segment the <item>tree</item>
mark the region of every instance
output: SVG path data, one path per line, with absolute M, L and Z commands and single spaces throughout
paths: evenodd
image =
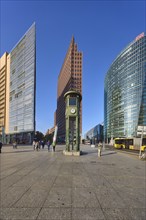
M 44 134 L 42 132 L 38 131 L 36 131 L 35 134 L 35 140 L 36 138 L 39 142 L 39 140 L 43 140 L 44 138 Z
M 48 139 L 52 144 L 53 140 L 53 137 L 54 133 L 50 133 L 52 134 L 46 134 L 44 137 L 44 139 L 47 143 Z

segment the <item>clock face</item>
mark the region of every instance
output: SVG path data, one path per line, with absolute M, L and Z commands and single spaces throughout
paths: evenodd
M 75 109 L 73 107 L 71 110 L 71 113 L 75 114 L 73 113 L 75 113 Z

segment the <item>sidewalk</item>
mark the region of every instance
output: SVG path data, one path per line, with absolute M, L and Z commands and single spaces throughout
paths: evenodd
M 97 148 L 92 148 L 87 145 L 82 145 L 81 148 L 83 155 L 79 157 L 65 156 L 63 154 L 64 146 L 57 145 L 56 152 L 48 152 L 46 148 L 37 152 L 33 150 L 32 146 L 22 146 L 17 149 L 12 149 L 12 147 L 3 147 L 0 157 L 1 173 L 1 183 L 0 187 L 1 193 L 0 197 L 1 201 L 0 220 L 10 219 L 14 220 L 31 220 L 35 219 L 44 220 L 100 220 L 104 219 L 109 220 L 142 220 L 146 219 L 146 162 L 128 154 L 121 154 L 112 150 L 105 150 L 99 159 L 97 155 Z

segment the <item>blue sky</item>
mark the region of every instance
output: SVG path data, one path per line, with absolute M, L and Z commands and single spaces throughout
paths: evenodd
M 142 32 L 146 30 L 146 2 L 141 0 L 135 1 L 87 1 L 17 1 L 1 1 L 1 22 L 0 24 L 1 28 L 0 57 L 6 51 L 10 52 L 14 46 L 25 33 L 32 23 L 36 21 L 36 50 L 37 62 L 36 66 L 37 74 L 36 111 L 36 129 L 44 133 L 54 125 L 54 111 L 56 110 L 57 88 L 57 84 L 58 76 L 73 34 L 79 50 L 83 52 L 83 89 L 82 93 L 83 97 L 83 129 L 82 134 L 104 120 L 104 79 L 109 67 L 118 54 L 138 35 Z

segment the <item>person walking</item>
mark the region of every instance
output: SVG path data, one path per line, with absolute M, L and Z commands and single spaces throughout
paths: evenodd
M 33 148 L 35 151 L 35 143 L 36 143 L 34 139 L 32 146 L 33 144 Z
M 98 144 L 98 157 L 101 157 L 102 145 L 102 143 L 100 141 Z
M 41 140 L 39 141 L 38 142 L 38 148 L 41 149 L 42 144 Z
M 2 142 L 0 142 L 0 154 L 1 152 L 2 146 L 3 146 Z
M 37 140 L 35 143 L 35 148 L 38 152 L 39 146 L 39 142 Z
M 45 143 L 42 139 L 41 146 L 42 144 L 42 149 L 44 149 Z
M 51 143 L 49 139 L 47 143 L 48 149 L 48 153 L 50 151 L 50 147 Z
M 13 149 L 17 149 L 17 142 L 15 140 L 13 143 Z
M 52 145 L 53 147 L 53 152 L 55 152 L 55 145 L 54 141 Z

